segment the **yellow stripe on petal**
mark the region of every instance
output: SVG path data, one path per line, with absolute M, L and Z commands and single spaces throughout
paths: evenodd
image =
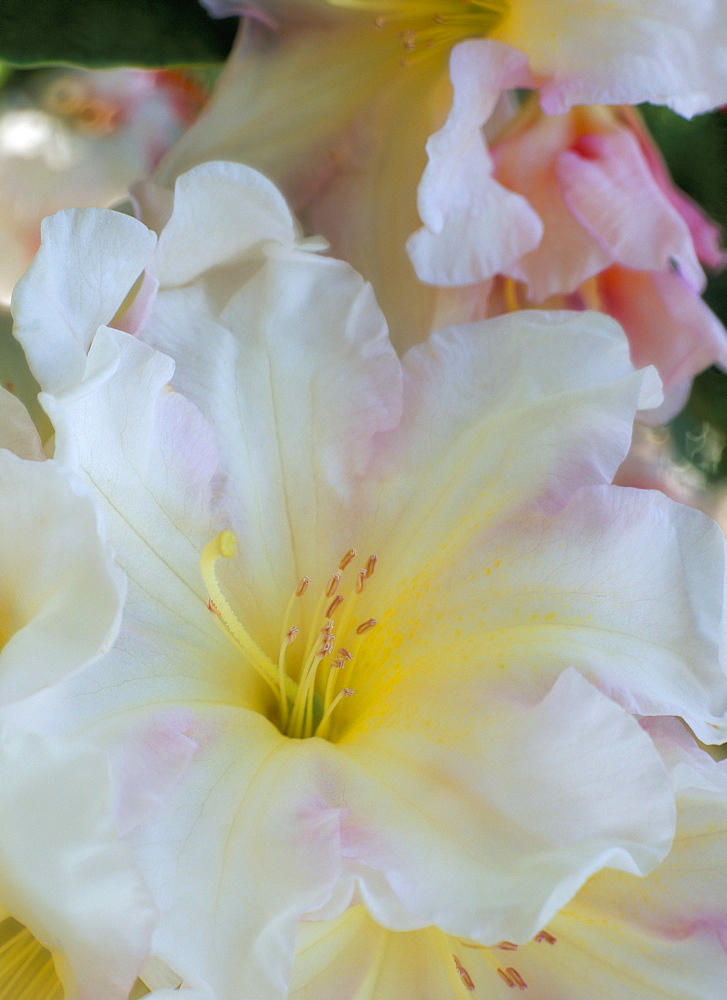
M 448 49 L 463 39 L 488 37 L 499 25 L 510 11 L 510 0 L 428 0 L 328 0 L 332 5 L 345 7 L 361 12 L 367 11 L 371 13 L 375 27 L 382 31 L 388 28 L 394 28 L 406 55 L 422 54 L 433 49 Z
M 0 923 L 0 1000 L 63 1000 L 64 992 L 56 972 L 51 954 L 24 926 L 13 919 L 9 918 Z

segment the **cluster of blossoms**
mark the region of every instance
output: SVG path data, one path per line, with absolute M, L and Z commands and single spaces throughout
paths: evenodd
M 0 999 L 10 1000 L 372 1000 L 496 1000 L 522 992 L 536 1000 L 717 1000 L 727 978 L 727 768 L 704 749 L 727 741 L 726 540 L 716 521 L 656 490 L 621 484 L 636 420 L 658 421 L 678 409 L 693 375 L 712 362 L 727 363 L 727 334 L 702 302 L 703 267 L 723 264 L 716 228 L 675 189 L 631 103 L 652 99 L 688 115 L 727 101 L 727 10 L 716 0 L 666 0 L 597 3 L 524 0 L 278 0 L 235 6 L 218 0 L 213 13 L 242 15 L 241 38 L 208 109 L 132 192 L 136 217 L 100 208 L 65 209 L 44 221 L 40 249 L 12 294 L 14 325 L 54 434 L 43 443 L 21 402 L 0 394 L 0 802 Z

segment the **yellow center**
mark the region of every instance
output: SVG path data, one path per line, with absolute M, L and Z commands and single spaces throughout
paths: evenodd
M 428 50 L 449 48 L 466 38 L 479 38 L 489 36 L 509 12 L 510 0 L 328 0 L 333 5 L 371 13 L 374 26 L 381 31 L 389 29 L 395 31 L 404 51 L 403 61 L 408 61 L 412 56 L 425 54 Z
M 360 619 L 355 614 L 358 599 L 376 568 L 376 556 L 370 556 L 363 567 L 355 571 L 352 566 L 356 556 L 354 548 L 347 551 L 321 591 L 312 620 L 313 624 L 304 641 L 294 620 L 297 606 L 310 587 L 311 579 L 303 576 L 293 592 L 284 615 L 277 661 L 271 658 L 255 641 L 234 612 L 220 586 L 214 566 L 220 558 L 233 558 L 237 551 L 237 539 L 231 531 L 223 531 L 208 543 L 201 555 L 201 571 L 209 596 L 208 606 L 218 625 L 239 651 L 246 663 L 254 669 L 274 693 L 278 708 L 278 724 L 281 732 L 292 738 L 327 737 L 333 712 L 342 699 L 353 695 L 353 690 L 340 684 L 342 677 L 367 635 L 378 624 L 374 618 Z M 295 643 L 302 651 L 295 663 L 291 663 L 288 650 Z

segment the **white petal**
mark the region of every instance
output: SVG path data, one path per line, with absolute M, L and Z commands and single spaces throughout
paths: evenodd
M 3 822 L 0 832 L 0 896 L 5 907 L 54 953 L 57 970 L 64 984 L 68 1000 L 125 1000 L 147 950 L 154 913 L 147 893 L 133 865 L 130 849 L 118 839 L 113 818 L 108 766 L 103 754 L 77 742 L 3 732 L 0 747 L 1 791 Z
M 0 548 L 3 568 L 0 622 L 0 703 L 6 704 L 35 693 L 84 666 L 107 651 L 118 630 L 126 585 L 101 537 L 97 507 L 78 482 L 54 462 L 24 461 L 0 450 Z
M 17 284 L 13 294 L 12 309 L 16 321 L 15 334 L 22 344 L 34 376 L 45 391 L 56 393 L 76 385 L 85 371 L 87 351 L 98 327 L 111 321 L 151 256 L 156 240 L 154 235 L 137 221 L 121 214 L 97 209 L 62 211 L 43 222 L 41 247 L 26 274 Z
M 541 221 L 523 198 L 501 186 L 492 176 L 492 164 L 481 129 L 490 116 L 500 95 L 505 89 L 529 85 L 531 81 L 524 57 L 509 47 L 490 42 L 468 41 L 456 46 L 451 55 L 450 73 L 454 90 L 453 106 L 444 127 L 429 138 L 426 146 L 429 161 L 418 188 L 419 213 L 425 225 L 408 240 L 408 252 L 420 280 L 437 285 L 464 285 L 487 279 L 504 270 L 537 245 L 542 235 Z

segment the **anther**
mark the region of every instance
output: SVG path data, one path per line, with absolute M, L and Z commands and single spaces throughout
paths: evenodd
M 371 554 L 368 559 L 365 568 L 367 577 L 371 577 L 375 570 L 378 560 L 378 556 Z
M 505 969 L 498 968 L 497 973 L 509 988 L 516 988 L 522 990 L 527 989 L 527 984 L 522 978 L 516 969 L 509 967 Z
M 367 573 L 365 569 L 361 569 L 357 575 L 356 584 L 356 593 L 359 594 L 363 591 L 367 577 Z
M 457 956 L 453 954 L 452 955 L 456 969 L 466 989 L 471 992 L 475 990 L 475 985 L 470 975 L 463 965 L 460 962 Z
M 551 945 L 555 944 L 558 940 L 548 932 L 542 929 L 534 938 L 535 942 L 542 943 L 547 943 Z
M 343 596 L 339 594 L 335 596 L 329 605 L 326 611 L 326 617 L 329 619 L 336 609 L 342 604 L 344 600 Z
M 355 557 L 356 555 L 356 550 L 351 547 L 345 554 L 341 560 L 338 568 L 342 571 L 346 569 L 346 568 Z
M 286 633 L 286 641 L 288 645 L 292 644 L 298 636 L 300 629 L 296 626 L 292 626 Z
M 496 947 L 502 950 L 515 951 L 518 949 L 518 945 L 514 943 L 507 941 L 501 941 Z
M 371 618 L 366 621 L 361 623 L 357 626 L 355 630 L 356 634 L 360 635 L 365 633 L 378 624 L 378 619 Z
M 295 592 L 296 596 L 299 597 L 303 596 L 311 582 L 311 578 L 304 576 L 300 581 L 297 588 Z
M 325 590 L 325 595 L 330 598 L 335 592 L 337 588 L 340 581 L 341 577 L 340 573 L 334 573 L 329 580 Z
M 207 602 L 207 607 L 209 611 L 210 611 L 218 617 L 221 617 L 220 613 L 217 607 L 211 597 Z

